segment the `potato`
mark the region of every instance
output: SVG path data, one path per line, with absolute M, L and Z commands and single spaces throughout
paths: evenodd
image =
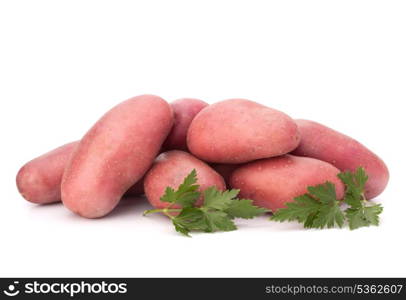
M 240 189 L 239 197 L 244 198 L 252 199 L 256 205 L 270 209 L 273 211 L 285 207 L 285 203 L 292 201 L 294 198 L 307 192 L 307 187 L 325 183 L 327 181 L 335 183 L 337 196 L 340 200 L 344 194 L 344 186 L 337 176 L 340 171 L 332 165 L 323 161 L 311 158 L 288 155 L 260 160 L 246 164 L 235 170 L 232 174 L 230 181 L 232 188 Z
M 189 98 L 182 98 L 184 99 L 179 99 L 171 103 L 170 104 L 174 112 L 174 124 L 170 133 L 164 143 L 163 147 L 164 151 L 173 150 L 181 150 L 188 151 L 186 140 L 187 133 L 189 126 L 196 114 L 209 104 L 201 100 Z
M 28 201 L 39 204 L 46 204 L 60 201 L 61 197 L 60 186 L 64 170 L 72 152 L 78 144 L 78 142 L 72 142 L 57 148 L 34 159 L 25 164 L 19 171 L 16 178 L 17 187 L 21 195 Z
M 342 171 L 354 171 L 360 166 L 364 167 L 369 177 L 366 186 L 365 195 L 367 199 L 371 199 L 382 193 L 387 185 L 389 178 L 389 172 L 387 167 L 383 161 L 375 154 L 359 142 L 341 133 L 316 122 L 305 120 L 296 120 L 302 139 L 297 149 L 292 152 L 296 155 L 310 157 L 322 160 L 330 163 Z
M 173 124 L 173 113 L 169 104 L 161 98 L 151 95 L 144 95 L 132 98 L 117 105 L 104 115 L 84 136 L 75 150 L 65 170 L 62 181 L 61 190 L 63 204 L 72 211 L 84 217 L 91 218 L 101 217 L 113 210 L 125 192 L 146 173 L 157 155 Z
M 186 152 L 176 150 L 172 150 L 159 155 L 155 161 L 153 166 L 147 173 L 144 180 L 144 186 L 145 194 L 151 204 L 156 208 L 166 208 L 170 203 L 160 201 L 160 198 L 165 192 L 167 186 L 177 189 L 187 175 L 194 169 L 197 171 L 197 182 L 200 186 L 200 191 L 202 191 L 209 187 L 214 186 L 221 190 L 225 190 L 225 184 L 223 178 L 215 171 L 205 163 Z M 202 203 L 202 198 L 197 203 L 198 205 Z
M 216 103 L 205 108 L 199 112 L 193 120 L 188 130 L 187 141 L 190 152 L 199 158 L 208 162 L 219 163 L 228 163 L 232 164 L 248 162 L 253 160 L 281 155 L 289 152 L 296 148 L 299 142 L 299 134 L 295 122 L 287 115 L 279 111 L 245 99 L 231 99 Z
M 19 170 L 16 180 L 17 187 L 22 196 L 29 201 L 38 204 L 46 204 L 61 201 L 61 184 L 62 176 L 71 154 L 79 141 L 68 143 L 38 157 L 27 163 Z M 126 193 L 125 195 L 130 196 L 140 195 L 144 193 L 143 188 L 143 180 L 141 179 L 134 184 Z

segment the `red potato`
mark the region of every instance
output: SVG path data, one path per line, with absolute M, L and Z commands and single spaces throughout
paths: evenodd
M 193 120 L 188 130 L 187 141 L 190 152 L 199 158 L 208 162 L 217 163 L 227 163 L 232 164 L 248 162 L 253 160 L 281 155 L 289 152 L 296 148 L 300 140 L 297 126 L 293 120 L 285 114 L 279 111 L 251 101 L 243 99 L 231 99 L 216 103 L 205 108 L 199 112 Z
M 22 196 L 28 201 L 38 204 L 47 204 L 61 201 L 61 184 L 63 173 L 68 162 L 71 154 L 80 141 L 75 141 L 59 147 L 32 160 L 24 165 L 19 171 L 16 178 L 17 187 Z M 143 188 L 143 181 L 141 179 L 131 187 L 126 193 L 126 195 L 131 196 L 140 195 L 144 193 Z
M 64 170 L 72 152 L 78 144 L 78 142 L 72 142 L 57 148 L 34 159 L 25 164 L 19 171 L 16 178 L 17 187 L 21 195 L 28 201 L 38 204 L 46 204 L 60 201 L 61 197 L 60 186 Z
M 291 153 L 295 155 L 310 157 L 322 160 L 330 163 L 342 171 L 354 171 L 360 166 L 364 167 L 369 177 L 367 182 L 365 195 L 367 199 L 371 199 L 382 193 L 387 185 L 389 180 L 389 172 L 387 167 L 383 161 L 375 154 L 363 145 L 350 137 L 316 122 L 305 120 L 296 120 L 302 139 L 298 147 Z
M 173 150 L 160 154 L 155 161 L 153 166 L 147 173 L 144 180 L 144 188 L 148 201 L 156 208 L 164 208 L 170 205 L 169 203 L 160 201 L 160 198 L 165 192 L 167 186 L 177 189 L 187 175 L 194 169 L 197 171 L 197 182 L 200 186 L 200 192 L 211 186 L 214 186 L 221 190 L 225 190 L 226 188 L 223 178 L 207 164 L 186 152 L 175 150 Z M 202 199 L 199 199 L 197 205 L 201 204 Z
M 163 148 L 165 151 L 172 150 L 181 150 L 188 151 L 186 140 L 187 132 L 190 125 L 196 114 L 209 104 L 201 100 L 189 98 L 185 98 L 176 100 L 170 104 L 174 112 L 174 124 L 170 133 L 164 143 Z
M 240 189 L 239 197 L 251 199 L 254 201 L 255 205 L 267 208 L 273 211 L 285 207 L 285 203 L 293 201 L 294 198 L 307 192 L 307 187 L 325 183 L 329 181 L 335 184 L 338 199 L 342 198 L 344 194 L 344 186 L 337 176 L 340 171 L 337 168 L 326 162 L 311 158 L 288 155 L 260 160 L 246 164 L 234 171 L 231 177 L 230 182 L 232 188 Z
M 143 95 L 129 99 L 119 104 L 106 113 L 84 136 L 75 150 L 65 170 L 62 181 L 61 190 L 63 204 L 72 211 L 84 217 L 91 218 L 101 217 L 112 211 L 126 191 L 145 174 L 153 162 L 169 132 L 173 123 L 173 113 L 169 104 L 159 97 L 151 95 Z

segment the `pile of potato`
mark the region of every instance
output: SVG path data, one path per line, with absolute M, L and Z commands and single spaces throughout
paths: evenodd
M 369 176 L 366 188 L 366 199 L 374 198 L 384 190 L 389 180 L 389 173 L 384 161 L 356 140 L 318 123 L 306 120 L 294 120 L 284 113 L 249 100 L 241 99 L 230 99 L 210 105 L 200 100 L 187 98 L 168 103 L 160 97 L 149 95 L 141 95 L 122 102 L 106 113 L 84 136 L 81 140 L 64 145 L 27 163 L 18 172 L 16 181 L 19 192 L 28 201 L 40 204 L 62 201 L 65 207 L 85 218 L 97 218 L 105 216 L 114 209 L 123 196 L 145 194 L 150 203 L 157 208 L 165 208 L 169 203 L 159 201 L 167 186 L 176 188 L 194 168 L 197 172 L 198 181 L 201 191 L 213 185 L 219 189 L 234 188 L 240 190 L 240 197 L 252 199 L 256 205 L 273 210 L 284 207 L 285 203 L 306 192 L 306 187 L 329 181 L 335 183 L 338 197 L 343 198 L 344 187 L 336 175 L 341 171 L 353 171 L 360 166 L 364 167 Z

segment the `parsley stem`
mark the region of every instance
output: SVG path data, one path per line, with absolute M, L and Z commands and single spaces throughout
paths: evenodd
M 183 209 L 162 208 L 164 209 L 152 209 L 144 211 L 143 215 L 145 216 L 145 215 L 153 213 L 158 213 L 160 212 L 164 214 L 170 218 L 172 219 L 175 217 L 170 214 L 172 212 L 179 212 Z

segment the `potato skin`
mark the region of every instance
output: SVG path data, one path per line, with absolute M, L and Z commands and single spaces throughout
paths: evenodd
M 288 153 L 297 147 L 300 138 L 295 122 L 287 115 L 277 110 L 265 106 L 249 100 L 241 99 L 230 99 L 213 104 L 200 111 L 193 120 L 188 130 L 187 141 L 190 152 L 199 158 L 208 162 L 217 163 L 227 163 L 232 164 L 243 163 L 258 159 L 276 156 Z
M 114 107 L 103 116 L 84 136 L 75 150 L 67 166 L 63 176 L 61 188 L 63 204 L 70 210 L 84 217 L 91 218 L 101 217 L 113 210 L 125 192 L 146 173 L 160 149 L 170 130 L 173 123 L 173 113 L 169 104 L 159 97 L 151 95 L 142 95 L 127 100 Z
M 202 191 L 209 187 L 214 186 L 221 190 L 225 190 L 225 184 L 223 178 L 206 163 L 198 159 L 189 153 L 177 150 L 173 150 L 159 154 L 152 167 L 147 173 L 144 180 L 144 190 L 148 200 L 154 208 L 164 208 L 170 205 L 168 203 L 160 201 L 160 198 L 164 193 L 167 186 L 177 189 L 187 175 L 194 169 L 196 170 L 198 179 L 196 183 L 200 185 L 200 191 Z M 202 198 L 197 203 L 198 205 L 202 203 Z
M 204 107 L 208 106 L 208 104 L 202 100 L 190 98 L 183 98 L 174 101 L 170 104 L 173 110 L 174 114 L 174 123 L 172 129 L 164 143 L 163 148 L 164 151 L 173 150 L 181 150 L 186 151 L 188 150 L 186 140 L 187 132 L 190 125 L 193 119 Z
M 291 153 L 295 155 L 310 157 L 322 160 L 330 163 L 342 171 L 354 171 L 360 166 L 364 167 L 369 177 L 366 186 L 365 195 L 367 199 L 371 199 L 377 196 L 383 192 L 389 180 L 389 170 L 383 161 L 375 154 L 363 145 L 350 137 L 321 124 L 313 121 L 305 120 L 296 120 L 302 139 L 298 147 Z
M 63 145 L 32 160 L 25 164 L 19 171 L 16 178 L 17 187 L 21 195 L 28 201 L 38 204 L 46 204 L 61 201 L 61 195 L 60 188 L 63 172 L 72 152 L 79 143 L 76 141 Z
M 17 187 L 21 195 L 28 201 L 38 204 L 47 204 L 61 201 L 61 183 L 63 174 L 66 166 L 69 161 L 70 156 L 75 148 L 79 143 L 79 141 L 75 141 L 61 146 L 32 160 L 24 165 L 19 171 L 16 178 Z M 139 179 L 126 193 L 127 196 L 134 196 L 143 194 L 143 180 Z
M 285 203 L 293 201 L 294 198 L 307 192 L 307 187 L 325 183 L 327 181 L 335 183 L 337 196 L 340 200 L 344 194 L 344 187 L 342 183 L 336 175 L 340 172 L 337 168 L 326 162 L 311 158 L 288 155 L 283 156 L 260 160 L 246 164 L 235 170 L 232 174 L 230 181 L 232 188 L 240 189 L 239 197 L 244 198 L 252 199 L 256 205 L 270 209 L 273 211 L 285 207 Z

